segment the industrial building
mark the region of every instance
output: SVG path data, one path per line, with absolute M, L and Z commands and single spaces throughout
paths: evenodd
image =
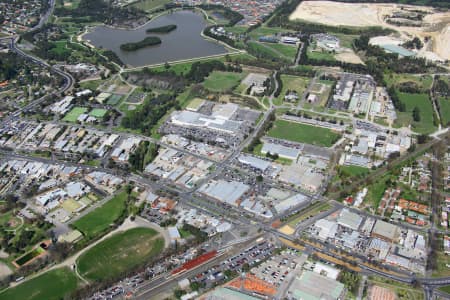
M 323 33 L 318 33 L 320 34 L 315 34 L 311 35 L 311 37 L 318 47 L 328 51 L 334 51 L 339 49 L 340 47 L 340 41 L 338 37 L 331 35 Z
M 175 112 L 171 117 L 171 122 L 176 125 L 180 126 L 197 127 L 201 127 L 206 128 L 212 130 L 216 130 L 225 132 L 231 134 L 236 133 L 240 128 L 241 123 L 237 121 L 228 120 L 224 118 L 219 115 L 213 116 L 209 116 L 201 114 L 196 112 L 188 111 L 182 111 L 180 112 Z
M 243 196 L 250 188 L 249 186 L 240 182 L 233 181 L 227 182 L 229 181 L 220 180 L 216 181 L 211 181 L 201 187 L 198 191 L 210 197 L 234 206 L 239 206 Z
M 386 222 L 381 220 L 377 220 L 371 234 L 372 237 L 375 237 L 389 242 L 393 242 L 397 241 L 400 237 L 400 231 L 398 227 L 398 226 Z
M 337 220 L 337 223 L 342 226 L 349 228 L 353 230 L 357 230 L 360 226 L 362 221 L 362 217 L 359 214 L 351 212 L 349 209 L 342 209 L 342 210 Z
M 264 156 L 268 153 L 273 154 L 271 155 L 277 154 L 279 157 L 288 159 L 292 160 L 296 160 L 297 158 L 300 154 L 300 150 L 293 148 L 284 146 L 279 144 L 269 143 L 264 143 L 261 152 Z
M 238 157 L 238 161 L 243 164 L 248 165 L 253 168 L 257 169 L 263 172 L 267 170 L 270 166 L 271 162 L 266 160 L 249 155 L 243 154 L 242 154 Z
M 306 299 L 310 300 L 333 299 L 343 299 L 345 292 L 345 288 L 344 284 L 330 278 L 323 276 L 311 271 L 304 271 L 300 277 L 296 277 L 289 289 L 289 296 L 287 298 L 291 300 L 301 300 Z

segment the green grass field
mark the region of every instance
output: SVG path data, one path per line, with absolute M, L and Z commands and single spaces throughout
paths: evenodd
M 354 35 L 338 34 L 334 33 L 332 34 L 340 39 L 340 46 L 343 47 L 348 48 L 352 48 L 353 41 L 360 36 L 356 35 Z
M 446 293 L 450 294 L 450 285 L 446 285 L 448 286 L 443 286 L 438 289 Z
M 357 166 L 353 166 L 349 165 L 350 166 L 340 166 L 339 168 L 342 173 L 347 176 L 353 177 L 356 176 L 360 176 L 365 175 L 369 173 L 369 169 L 367 168 Z
M 271 137 L 278 138 L 296 142 L 311 144 L 319 146 L 330 147 L 340 138 L 339 134 L 325 128 L 318 127 L 297 123 L 287 121 L 283 120 L 276 120 L 273 127 L 267 134 Z
M 68 268 L 60 268 L 45 273 L 27 281 L 13 288 L 8 289 L 1 293 L 0 294 L 0 300 L 11 300 L 15 299 L 19 300 L 58 300 L 62 299 L 77 288 L 78 282 L 77 278 L 73 272 Z
M 282 89 L 280 95 L 276 98 L 274 100 L 274 104 L 276 105 L 280 105 L 283 103 L 285 94 L 289 90 L 293 91 L 292 90 L 296 91 L 300 99 L 304 92 L 308 86 L 310 79 L 310 78 L 282 74 L 281 76 L 282 84 Z
M 122 99 L 122 96 L 117 94 L 113 94 L 107 101 L 108 106 L 109 105 L 113 105 L 113 106 L 118 104 Z
M 62 120 L 68 122 L 76 122 L 78 117 L 82 114 L 86 113 L 88 110 L 87 108 L 83 107 L 74 107 L 73 109 L 66 114 Z
M 293 228 L 296 228 L 297 224 L 301 222 L 306 219 L 316 215 L 331 208 L 331 205 L 328 203 L 322 203 L 318 202 L 306 208 L 293 216 L 290 217 L 284 222 L 283 223 L 288 225 Z
M 203 86 L 207 89 L 214 92 L 220 92 L 231 91 L 237 86 L 238 86 L 245 74 L 244 72 L 241 73 L 214 71 L 204 80 Z
M 198 109 L 204 102 L 204 100 L 200 98 L 194 98 L 194 99 L 190 101 L 186 107 L 187 109 L 194 110 L 198 110 Z
M 440 113 L 441 121 L 443 126 L 448 126 L 446 125 L 450 123 L 450 98 L 448 99 L 446 99 L 442 97 L 439 98 Z
M 395 123 L 398 125 L 407 126 L 411 124 L 414 131 L 424 134 L 428 134 L 432 132 L 436 129 L 433 122 L 433 107 L 431 102 L 427 94 L 415 94 L 399 93 L 399 97 L 401 102 L 405 103 L 406 107 L 406 112 L 397 112 L 398 118 Z M 421 119 L 418 123 L 413 120 L 412 112 L 416 106 L 420 109 L 420 115 Z
M 389 73 L 384 76 L 385 79 L 388 87 L 393 86 L 397 87 L 401 84 L 407 82 L 412 82 L 416 84 L 416 86 L 424 92 L 427 92 L 430 88 L 432 84 L 432 77 L 429 75 L 417 76 L 409 74 L 403 74 Z
M 368 187 L 368 191 L 367 195 L 365 199 L 374 209 L 378 208 L 379 204 L 384 193 L 388 186 L 387 187 L 386 181 L 389 176 L 385 176 Z
M 57 47 L 51 49 L 50 51 L 56 54 L 63 55 L 71 56 L 70 55 L 70 50 L 66 48 L 67 41 L 65 40 L 60 40 L 62 41 L 57 41 L 52 43 Z
M 170 66 L 168 70 L 171 71 L 175 72 L 177 75 L 184 74 L 188 73 L 190 71 L 191 67 L 194 62 L 204 62 L 216 60 L 220 61 L 225 62 L 225 57 L 225 53 L 223 57 L 212 58 L 200 59 L 195 59 L 191 61 L 174 64 L 170 64 Z M 254 57 L 248 54 L 244 53 L 242 54 L 230 55 L 231 60 L 240 59 L 254 59 Z M 166 70 L 165 66 L 159 66 L 158 67 L 150 68 L 154 71 L 157 72 L 161 72 Z
M 265 43 L 249 42 L 248 44 L 249 52 L 252 53 L 256 53 L 264 57 L 266 57 L 270 59 L 282 59 L 287 61 L 290 59 L 280 55 L 277 51 L 269 46 L 269 44 Z
M 164 246 L 164 241 L 162 237 L 157 237 L 158 233 L 155 230 L 147 228 L 135 228 L 127 231 L 116 234 L 98 244 L 81 255 L 77 262 L 77 266 L 80 273 L 83 277 L 89 280 L 102 280 L 114 278 L 126 271 L 143 263 L 160 253 Z
M 2 213 L 0 216 L 0 226 L 8 230 L 10 230 L 18 228 L 22 223 L 21 219 L 18 218 L 13 212 L 14 211 L 9 211 Z
M 55 6 L 58 8 L 65 7 L 63 8 L 70 9 L 74 9 L 78 7 L 80 0 L 65 0 L 61 1 L 56 1 Z M 59 5 L 62 3 L 63 3 L 63 5 Z
M 283 28 L 277 27 L 272 27 L 260 26 L 258 27 L 249 33 L 250 37 L 251 37 L 254 39 L 258 39 L 259 37 L 273 35 L 280 33 L 291 32 L 290 30 L 287 30 Z
M 446 277 L 450 276 L 450 268 L 447 267 L 448 264 L 450 264 L 450 256 L 445 254 L 443 251 L 437 251 L 437 257 L 436 259 L 438 263 L 437 262 L 437 267 L 434 271 L 433 269 L 432 277 Z
M 88 81 L 80 82 L 80 87 L 84 89 L 89 89 L 93 91 L 97 90 L 97 89 L 101 83 L 102 85 L 103 81 L 101 80 L 90 80 Z
M 336 60 L 333 54 L 332 53 L 315 51 L 310 51 L 309 48 L 307 52 L 307 56 L 309 59 L 322 60 L 334 61 Z
M 89 113 L 89 115 L 97 118 L 102 118 L 106 115 L 108 111 L 105 109 L 97 108 L 92 109 Z
M 74 222 L 73 226 L 84 234 L 86 237 L 91 238 L 95 236 L 108 228 L 114 221 L 118 219 L 123 212 L 125 208 L 125 202 L 127 198 L 127 195 L 125 191 L 122 191 L 100 207 L 97 208 L 91 212 Z
M 296 46 L 281 44 L 269 43 L 265 43 L 263 44 L 279 52 L 289 59 L 294 60 L 298 50 Z

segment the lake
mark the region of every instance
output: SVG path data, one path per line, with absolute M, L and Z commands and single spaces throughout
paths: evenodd
M 83 38 L 88 41 L 97 48 L 102 48 L 114 51 L 124 63 L 133 67 L 169 62 L 179 60 L 227 53 L 225 47 L 217 43 L 206 40 L 200 35 L 202 31 L 207 25 L 202 15 L 191 11 L 186 10 L 184 11 L 178 11 L 161 16 L 134 30 L 118 29 L 102 26 L 98 26 L 92 29 L 89 33 L 85 34 Z M 126 43 L 140 41 L 149 36 L 157 36 L 161 38 L 162 42 L 160 45 L 152 46 L 140 49 L 136 51 L 127 52 L 120 49 L 120 45 Z M 177 29 L 169 33 L 163 34 L 147 33 L 145 29 L 173 24 L 177 25 Z

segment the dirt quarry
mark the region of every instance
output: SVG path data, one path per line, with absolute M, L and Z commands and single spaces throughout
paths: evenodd
M 300 20 L 334 26 L 352 26 L 356 27 L 379 26 L 396 30 L 400 33 L 400 38 L 405 41 L 417 36 L 423 40 L 427 36 L 432 38 L 426 46 L 427 50 L 433 52 L 441 58 L 450 60 L 450 11 L 442 12 L 430 7 L 393 4 L 346 3 L 329 1 L 303 1 L 289 17 L 290 20 Z M 421 15 L 420 21 L 412 21 L 412 16 L 416 17 L 417 13 Z M 413 27 L 406 25 L 415 23 Z

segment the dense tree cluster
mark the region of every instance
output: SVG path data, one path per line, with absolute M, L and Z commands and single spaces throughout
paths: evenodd
M 11 53 L 6 53 L 8 54 L 2 54 L 0 57 L 0 81 L 9 80 L 15 78 L 18 73 L 18 65 L 22 64 L 21 63 L 21 60 L 15 54 Z
M 145 100 L 144 103 L 135 110 L 129 111 L 125 115 L 122 120 L 122 127 L 139 130 L 144 134 L 150 135 L 153 128 L 162 117 L 172 108 L 180 109 L 179 105 L 175 97 L 176 96 L 164 94 L 153 98 Z
M 369 41 L 372 36 L 365 34 L 359 38 L 355 40 L 354 45 L 355 50 L 364 52 L 369 62 L 377 66 L 377 68 L 381 74 L 383 70 L 388 70 L 392 71 L 396 73 L 423 73 L 428 70 L 436 66 L 428 62 L 423 58 L 407 57 L 398 58 L 400 57 L 396 54 L 392 53 L 386 53 L 383 49 L 378 46 L 370 45 Z
M 223 16 L 225 18 L 229 21 L 228 26 L 233 26 L 244 18 L 243 15 L 227 7 L 221 6 L 223 5 L 209 4 L 202 4 L 197 7 L 199 7 L 205 10 L 218 10 Z
M 151 37 L 147 37 L 144 39 L 140 41 L 136 42 L 127 43 L 120 45 L 120 49 L 124 51 L 135 51 L 145 47 L 161 44 L 161 39 L 158 37 L 153 36 Z
M 62 17 L 81 18 L 87 18 L 91 22 L 101 22 L 107 24 L 120 24 L 134 22 L 141 18 L 146 18 L 145 12 L 142 11 L 131 6 L 127 7 L 122 7 L 114 6 L 111 1 L 97 0 L 80 0 L 78 7 L 71 9 L 60 7 L 55 9 L 55 14 Z
M 139 145 L 134 152 L 130 154 L 128 161 L 132 169 L 139 171 L 143 171 L 147 164 L 148 164 L 154 160 L 158 153 L 159 147 L 157 144 L 151 143 L 148 141 L 142 141 Z
M 212 32 L 211 29 L 219 27 L 215 25 L 214 26 L 210 26 L 204 29 L 204 31 L 203 31 L 205 35 L 210 37 L 219 41 L 221 41 L 231 46 L 231 47 L 235 47 L 235 40 L 232 39 L 225 35 L 217 35 Z
M 436 94 L 437 94 L 444 97 L 450 97 L 450 86 L 447 82 L 443 80 L 438 77 L 435 82 L 434 90 Z
M 401 101 L 395 88 L 395 87 L 392 86 L 388 88 L 388 93 L 390 96 L 392 101 L 395 108 L 401 112 L 404 112 L 406 109 L 406 107 L 404 103 L 402 102 Z
M 124 66 L 124 64 L 117 54 L 113 51 L 109 50 L 104 50 L 102 54 L 109 60 L 119 65 L 120 66 Z
M 192 82 L 198 83 L 203 82 L 206 77 L 213 71 L 216 70 L 221 71 L 225 71 L 228 69 L 227 68 L 223 62 L 216 60 L 212 60 L 214 61 L 202 62 L 197 62 L 193 63 L 190 70 L 185 76 L 186 79 Z
M 172 24 L 169 25 L 163 26 L 158 27 L 150 28 L 146 30 L 146 33 L 168 33 L 176 29 L 178 25 Z
M 420 110 L 417 106 L 415 107 L 414 108 L 412 113 L 413 119 L 416 122 L 420 122 L 421 118 L 420 114 Z
M 408 41 L 403 44 L 403 47 L 410 49 L 422 49 L 423 45 L 422 41 L 417 37 L 412 38 L 414 39 Z

